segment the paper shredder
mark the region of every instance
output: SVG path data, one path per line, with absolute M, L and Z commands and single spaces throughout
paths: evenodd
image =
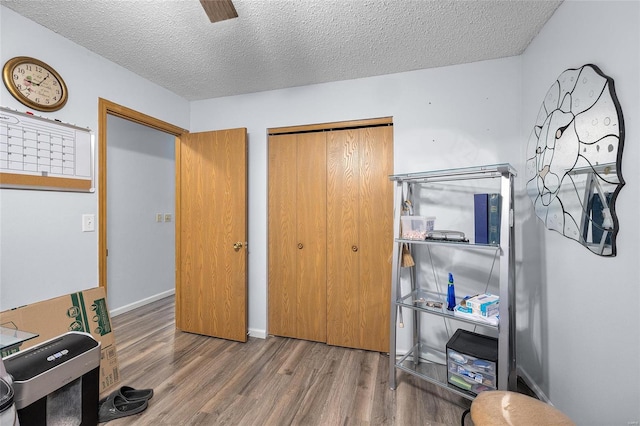
M 56 425 L 60 424 L 82 426 L 97 425 L 98 419 L 100 344 L 87 333 L 69 332 L 62 335 L 11 355 L 4 359 L 6 370 L 13 377 L 14 401 L 20 423 L 24 425 Z

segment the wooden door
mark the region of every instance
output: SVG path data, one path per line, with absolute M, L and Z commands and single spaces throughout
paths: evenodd
M 390 259 L 393 248 L 393 184 L 388 177 L 393 174 L 393 128 L 389 126 L 368 128 L 360 130 L 360 219 L 359 224 L 360 262 L 359 279 L 361 303 L 360 315 L 364 328 L 360 347 L 387 353 L 389 349 L 389 338 L 391 278 L 391 266 Z
M 392 185 L 388 178 L 393 171 L 393 134 L 390 126 L 334 131 L 328 134 L 327 149 L 327 344 L 387 352 L 389 345 L 389 322 L 391 267 L 389 262 L 393 241 L 393 200 Z
M 269 273 L 269 334 L 326 342 L 326 156 L 325 133 L 319 133 L 273 135 L 269 137 L 268 251 Z
M 181 135 L 176 151 L 176 326 L 184 331 L 243 342 L 247 340 L 247 150 L 246 128 Z

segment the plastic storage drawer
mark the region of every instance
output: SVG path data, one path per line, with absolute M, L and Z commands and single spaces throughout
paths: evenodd
M 498 342 L 496 338 L 458 329 L 446 345 L 447 359 L 447 377 L 449 383 L 467 391 L 477 394 L 485 390 L 495 390 L 497 386 L 497 376 Z

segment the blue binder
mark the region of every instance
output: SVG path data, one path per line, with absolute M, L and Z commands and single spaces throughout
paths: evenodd
M 475 244 L 489 244 L 488 212 L 489 204 L 488 206 L 489 197 L 486 193 L 483 194 L 474 194 L 474 216 Z

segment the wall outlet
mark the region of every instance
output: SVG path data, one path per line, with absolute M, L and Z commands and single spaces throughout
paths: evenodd
M 95 215 L 93 214 L 83 214 L 82 217 L 82 232 L 94 232 L 95 230 Z

